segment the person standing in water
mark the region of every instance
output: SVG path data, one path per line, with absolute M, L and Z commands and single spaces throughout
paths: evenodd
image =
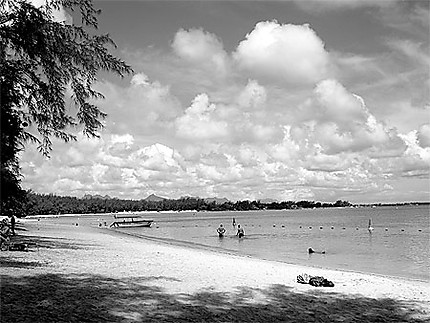
M 232 223 L 233 227 L 236 227 L 236 221 L 234 217 L 233 218 Z
M 218 228 L 217 227 L 217 232 L 220 238 L 222 238 L 224 235 L 226 231 L 225 228 L 224 229 L 222 222 Z
M 237 233 L 236 235 L 240 238 L 244 237 L 244 229 L 239 225 L 241 224 L 238 224 L 238 228 Z

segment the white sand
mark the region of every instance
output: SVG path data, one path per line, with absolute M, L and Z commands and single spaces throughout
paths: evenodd
M 48 273 L 69 275 L 74 274 L 98 275 L 120 279 L 138 277 L 152 277 L 157 279 L 150 280 L 147 284 L 161 287 L 168 294 L 191 294 L 202 291 L 225 292 L 232 292 L 242 287 L 260 289 L 265 289 L 274 285 L 284 285 L 290 287 L 292 292 L 304 293 L 316 290 L 326 293 L 338 293 L 350 297 L 359 296 L 378 299 L 389 298 L 407 302 L 419 310 L 422 315 L 430 317 L 430 283 L 383 276 L 300 266 L 208 251 L 192 249 L 140 239 L 103 228 L 92 228 L 79 226 L 44 224 L 42 220 L 40 223 L 30 222 L 26 224 L 28 231 L 18 233 L 23 236 L 30 236 L 35 242 L 37 237 L 44 237 L 35 246 L 31 247 L 32 252 L 2 252 L 1 256 L 13 257 L 14 261 L 40 264 L 42 266 L 16 268 L 6 273 L 2 267 L 1 274 L 15 277 Z M 318 288 L 305 284 L 296 283 L 296 276 L 303 273 L 323 276 L 335 284 L 334 288 Z M 256 293 L 253 298 L 255 302 L 264 301 L 264 295 Z

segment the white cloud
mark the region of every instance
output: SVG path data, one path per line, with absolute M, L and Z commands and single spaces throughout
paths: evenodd
M 303 25 L 280 24 L 276 21 L 266 21 L 257 23 L 253 30 L 247 35 L 245 40 L 241 41 L 233 55 L 238 65 L 252 76 L 257 78 L 263 77 L 290 83 L 312 83 L 318 81 L 327 76 L 329 72 L 330 60 L 328 52 L 325 50 L 323 42 L 307 24 Z
M 188 30 L 180 29 L 175 35 L 172 45 L 174 52 L 180 57 L 190 61 L 191 62 L 201 64 L 210 68 L 214 67 L 216 72 L 223 75 L 226 73 L 228 66 L 228 58 L 222 43 L 215 35 L 200 29 L 192 29 Z
M 427 148 L 430 147 L 430 125 L 428 124 L 423 124 L 419 129 L 417 133 L 417 137 L 419 145 L 423 148 Z
M 44 160 L 30 149 L 24 152 L 22 167 L 25 175 L 25 187 L 41 192 L 80 196 L 86 193 L 141 199 L 152 193 L 172 198 L 183 196 L 225 196 L 231 199 L 258 199 L 269 197 L 281 200 L 315 199 L 328 201 L 342 198 L 357 201 L 388 196 L 389 192 L 398 189 L 399 178 L 425 178 L 428 174 L 430 141 L 428 124 L 419 127 L 427 117 L 426 110 L 421 104 L 415 105 L 403 93 L 416 93 L 412 89 L 425 83 L 425 75 L 411 84 L 416 75 L 409 68 L 419 70 L 425 61 L 424 44 L 407 42 L 387 43 L 393 51 L 374 56 L 355 53 L 327 52 L 323 42 L 308 25 L 286 25 L 271 21 L 258 23 L 231 55 L 227 54 L 220 39 L 203 29 L 178 30 L 171 45 L 175 55 L 155 49 L 149 54 L 140 52 L 133 61 L 143 72 L 133 75 L 129 84 L 120 86 L 106 81 L 95 85 L 107 98 L 99 104 L 109 115 L 101 138 L 89 140 L 80 136 L 77 143 L 61 145 L 56 142 L 51 160 Z M 402 100 L 393 99 L 398 91 Z
M 238 100 L 238 104 L 246 109 L 251 109 L 264 108 L 265 102 L 266 104 L 267 94 L 266 89 L 262 86 L 255 80 L 249 80 L 246 86 L 239 95 Z
M 181 155 L 177 152 L 172 149 L 161 144 L 158 143 L 153 145 L 142 148 L 138 150 L 129 156 L 129 159 L 138 163 L 145 169 L 155 171 L 169 171 L 181 168 L 181 164 L 183 164 Z
M 186 109 L 185 114 L 177 119 L 176 122 L 177 132 L 178 136 L 190 139 L 197 140 L 220 139 L 228 135 L 228 126 L 226 122 L 218 119 L 216 110 L 217 108 L 215 104 L 209 102 L 208 94 L 201 94 L 195 97 L 190 107 Z
M 387 45 L 392 49 L 407 57 L 411 63 L 417 64 L 426 68 L 430 65 L 429 46 L 428 41 L 427 43 L 417 42 L 407 39 L 397 39 L 395 40 L 391 40 L 387 41 Z
M 111 138 L 112 145 L 113 144 L 122 144 L 124 145 L 126 149 L 128 149 L 132 146 L 134 142 L 134 138 L 133 136 L 129 134 L 119 135 L 113 134 Z
M 142 72 L 134 75 L 131 80 L 129 86 L 125 88 L 120 87 L 108 82 L 100 83 L 97 84 L 97 89 L 101 92 L 108 96 L 108 99 L 97 102 L 108 115 L 106 128 L 111 132 L 119 134 L 124 134 L 131 133 L 134 135 L 150 135 L 154 133 L 168 133 L 173 126 L 174 119 L 180 114 L 182 110 L 180 101 L 172 94 L 169 85 L 164 85 L 157 81 L 151 81 L 147 75 Z
M 395 131 L 387 128 L 372 115 L 361 97 L 351 93 L 341 84 L 335 80 L 325 80 L 317 84 L 314 90 L 313 96 L 307 100 L 299 108 L 298 118 L 302 121 L 302 124 L 294 125 L 291 132 L 296 138 L 305 136 L 312 142 L 321 145 L 326 153 L 331 154 L 336 154 L 347 151 L 363 151 L 369 149 L 376 151 L 381 150 L 385 152 L 390 149 L 391 153 L 401 154 L 404 150 L 404 144 Z

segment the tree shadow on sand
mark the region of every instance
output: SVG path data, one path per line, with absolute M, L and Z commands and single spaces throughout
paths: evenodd
M 16 243 L 21 243 L 28 244 L 30 248 L 30 251 L 35 251 L 39 248 L 52 249 L 70 249 L 68 250 L 77 249 L 83 249 L 94 246 L 85 242 L 76 242 L 76 239 L 71 239 L 59 237 L 47 237 L 35 235 L 17 235 L 12 237 L 11 242 Z
M 8 322 L 225 322 L 426 322 L 428 313 L 422 313 L 410 304 L 389 299 L 375 299 L 356 296 L 351 298 L 340 294 L 317 291 L 302 293 L 293 292 L 290 288 L 284 285 L 274 285 L 266 289 L 239 288 L 234 292 L 214 292 L 209 290 L 193 294 L 168 294 L 162 288 L 163 281 L 174 280 L 174 278 L 160 276 L 129 279 L 114 279 L 101 276 L 77 275 L 61 275 L 49 274 L 19 277 L 1 275 L 1 322 Z

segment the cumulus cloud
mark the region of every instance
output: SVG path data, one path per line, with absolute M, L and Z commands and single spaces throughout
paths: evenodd
M 298 136 L 306 136 L 312 141 L 322 146 L 327 154 L 335 154 L 346 151 L 361 151 L 377 147 L 380 148 L 384 147 L 384 152 L 388 148 L 398 154 L 405 150 L 404 144 L 395 131 L 388 129 L 371 114 L 361 97 L 350 92 L 341 84 L 335 80 L 331 79 L 322 81 L 318 83 L 313 92 L 313 96 L 300 106 L 299 110 L 298 117 L 304 124 L 294 125 L 292 131 L 293 135 Z
M 419 131 L 418 129 L 417 136 L 418 144 L 423 148 L 429 148 L 430 146 L 430 126 L 429 124 L 425 124 L 421 126 L 420 125 Z
M 247 71 L 253 77 L 263 77 L 289 83 L 312 83 L 320 80 L 328 76 L 329 70 L 330 60 L 328 52 L 325 50 L 323 41 L 319 38 L 309 25 L 280 24 L 276 21 L 267 21 L 257 23 L 253 30 L 247 35 L 245 40 L 241 41 L 233 55 L 237 63 L 242 69 Z
M 392 120 L 382 118 L 376 109 L 399 109 L 399 100 L 380 107 L 355 82 L 358 72 L 364 82 L 388 75 L 386 66 L 395 66 L 393 59 L 382 69 L 379 58 L 353 53 L 327 52 L 323 42 L 308 25 L 290 25 L 269 21 L 258 23 L 230 56 L 225 52 L 222 42 L 214 35 L 201 29 L 178 30 L 171 45 L 175 55 L 145 57 L 144 71 L 133 75 L 128 85 L 120 86 L 106 81 L 95 85 L 108 99 L 99 103 L 109 115 L 101 138 L 88 140 L 83 137 L 76 143 L 55 146 L 52 158 L 45 161 L 29 150 L 24 153 L 22 168 L 26 178 L 25 187 L 41 192 L 81 196 L 86 193 L 132 198 L 143 198 L 152 193 L 172 198 L 185 195 L 206 196 L 225 196 L 231 199 L 261 199 L 267 197 L 283 200 L 316 199 L 322 200 L 349 199 L 356 201 L 369 192 L 387 192 L 393 190 L 392 178 L 428 177 L 430 143 L 428 123 L 419 128 L 406 118 L 415 119 L 419 113 L 406 104 L 397 123 L 408 126 L 400 130 L 387 126 Z M 415 66 L 424 62 L 423 47 L 406 42 L 388 43 L 400 59 L 415 60 Z M 332 74 L 333 53 L 338 69 L 335 80 Z M 222 80 L 213 81 L 214 72 L 227 76 Z M 347 79 L 339 70 L 350 66 Z
M 208 95 L 203 93 L 195 97 L 190 107 L 186 109 L 185 114 L 177 119 L 176 122 L 177 132 L 178 136 L 190 139 L 199 140 L 217 139 L 222 138 L 228 135 L 228 130 L 227 123 L 217 117 L 216 105 L 209 102 L 209 98 Z
M 193 63 L 198 63 L 210 68 L 215 68 L 216 72 L 220 73 L 224 75 L 228 67 L 228 56 L 223 47 L 222 41 L 213 34 L 200 29 L 195 29 L 193 28 L 188 30 L 180 29 L 175 35 L 172 45 L 174 52 L 180 57 Z
M 255 80 L 249 80 L 245 88 L 240 93 L 237 101 L 240 106 L 246 109 L 251 108 L 249 109 L 263 108 L 266 102 L 267 97 L 267 93 L 266 88 L 262 86 Z
M 109 99 L 98 102 L 101 107 L 108 115 L 106 120 L 107 124 L 106 128 L 111 132 L 121 134 L 132 133 L 142 135 L 149 135 L 155 132 L 161 133 L 165 132 L 167 133 L 172 126 L 175 119 L 182 111 L 181 104 L 177 97 L 172 94 L 169 85 L 164 85 L 157 81 L 151 81 L 145 73 L 141 72 L 136 74 L 131 78 L 130 85 L 125 88 L 119 87 L 111 83 L 107 82 L 97 84 L 97 89 L 103 93 L 108 94 Z

